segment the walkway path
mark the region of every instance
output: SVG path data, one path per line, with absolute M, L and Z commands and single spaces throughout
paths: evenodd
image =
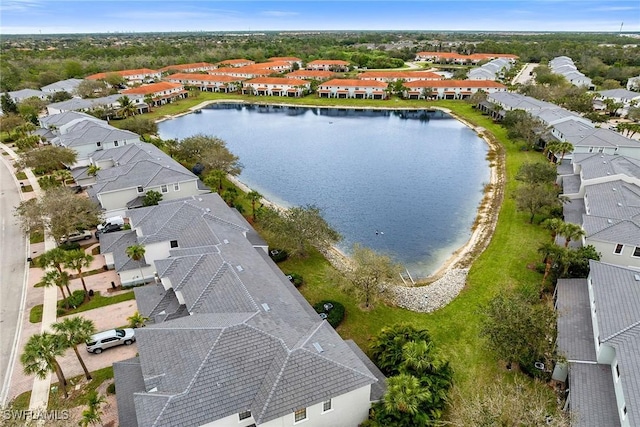
M 57 287 L 44 288 L 43 307 L 43 319 L 40 332 L 51 331 L 51 325 L 56 321 Z M 35 379 L 33 385 L 29 409 L 33 410 L 42 409 L 46 409 L 49 395 L 51 373 L 44 379 Z M 41 197 L 43 193 L 33 172 L 29 169 L 25 169 L 24 171 L 36 197 Z M 45 232 L 44 250 L 47 251 L 56 247 L 56 242 Z M 13 160 L 17 160 L 18 156 L 13 150 L 4 144 L 1 144 L 0 147 L 7 152 Z M 16 353 L 20 349 L 14 347 L 12 352 Z M 28 281 L 28 272 L 24 279 Z

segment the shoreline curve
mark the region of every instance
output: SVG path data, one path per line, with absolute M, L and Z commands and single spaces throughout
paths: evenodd
M 474 260 L 486 249 L 493 235 L 504 196 L 505 176 L 505 168 L 504 149 L 495 138 L 482 127 L 473 125 L 450 110 L 443 107 L 432 106 L 427 109 L 438 110 L 448 114 L 474 131 L 489 147 L 488 156 L 490 171 L 490 180 L 485 188 L 484 195 L 477 210 L 471 236 L 464 245 L 455 250 L 429 277 L 418 280 L 415 286 L 393 286 L 387 289 L 395 305 L 412 311 L 426 313 L 434 311 L 445 306 L 459 294 L 465 286 L 467 274 Z M 328 106 L 259 102 L 249 102 L 242 100 L 208 100 L 190 108 L 185 112 L 174 115 L 167 115 L 155 121 L 157 123 L 186 115 L 216 103 L 228 103 L 278 105 L 295 107 L 388 110 L 421 110 L 426 108 L 415 108 Z M 333 245 L 328 251 L 322 253 L 332 265 L 341 270 L 349 268 L 350 257 Z M 252 191 L 249 187 L 235 177 L 228 176 L 229 180 L 245 192 Z M 264 198 L 260 202 L 277 210 L 283 210 L 283 207 Z

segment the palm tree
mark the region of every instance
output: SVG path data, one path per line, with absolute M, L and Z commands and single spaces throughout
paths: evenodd
M 418 341 L 411 341 L 404 345 L 403 350 L 403 356 L 405 368 L 409 370 L 410 373 L 414 373 L 418 376 L 421 377 L 428 373 L 433 373 L 436 369 L 432 353 L 433 349 L 433 343 L 423 340 Z
M 90 425 L 99 425 L 101 422 L 101 417 L 103 413 L 100 407 L 106 400 L 104 396 L 98 394 L 95 389 L 88 394 L 87 399 L 87 409 L 82 412 L 82 418 L 78 424 L 82 427 L 87 427 Z
M 256 206 L 255 208 L 256 202 L 257 202 L 261 200 L 263 196 L 258 192 L 254 190 L 252 190 L 248 193 L 247 194 L 247 198 L 251 201 L 252 211 L 252 216 L 254 223 L 256 220 Z
M 59 385 L 63 390 L 65 398 L 68 397 L 66 386 L 66 380 L 62 370 L 56 358 L 64 355 L 65 348 L 59 336 L 46 332 L 42 332 L 44 333 L 32 335 L 29 339 L 20 358 L 25 374 L 30 375 L 35 375 L 40 379 L 45 379 L 50 372 L 55 372 L 58 378 Z
M 558 218 L 552 218 L 550 219 L 546 219 L 542 224 L 543 227 L 551 231 L 552 239 L 555 242 L 556 237 L 560 232 L 564 226 L 565 222 Z
M 88 268 L 94 259 L 92 255 L 86 253 L 80 249 L 75 250 L 67 252 L 67 258 L 64 263 L 65 268 L 68 268 L 76 270 L 81 281 L 85 294 L 84 301 L 88 301 L 90 298 L 88 289 L 87 289 L 82 270 L 84 268 Z
M 564 255 L 563 252 L 567 252 L 565 248 L 560 247 L 554 243 L 544 243 L 538 248 L 538 252 L 543 256 L 543 261 L 545 264 L 545 269 L 542 281 L 543 286 L 544 285 L 554 263 L 563 258 Z
M 54 172 L 54 176 L 61 182 L 63 186 L 66 186 L 67 181 L 73 179 L 73 174 L 67 169 L 61 169 Z
M 567 248 L 570 241 L 578 239 L 584 236 L 585 232 L 580 225 L 575 224 L 571 223 L 565 223 L 559 231 L 559 234 L 565 237 L 565 243 L 564 247 Z
M 67 317 L 62 321 L 52 324 L 52 328 L 61 338 L 61 340 L 65 348 L 73 348 L 77 358 L 81 365 L 88 381 L 92 379 L 92 378 L 84 362 L 79 353 L 77 346 L 85 342 L 96 332 L 96 328 L 94 322 L 79 316 L 75 317 Z
M 142 261 L 145 254 L 145 249 L 143 245 L 136 244 L 126 248 L 126 253 L 129 258 L 133 260 L 138 262 L 140 270 L 142 282 L 144 283 L 144 276 L 142 268 Z
M 66 260 L 68 252 L 58 247 L 45 252 L 39 258 L 39 263 L 41 268 L 53 267 L 61 273 L 63 272 L 62 266 Z
M 96 176 L 97 172 L 101 169 L 97 165 L 93 164 L 87 168 L 87 174 L 90 176 Z
M 135 106 L 131 101 L 129 97 L 125 95 L 126 96 L 119 97 L 117 101 L 120 105 L 119 113 L 123 115 L 126 118 L 135 115 L 136 111 L 136 107 Z
M 401 374 L 387 379 L 387 390 L 383 399 L 383 405 L 386 411 L 390 413 L 404 413 L 414 415 L 418 414 L 420 411 L 421 404 L 429 399 L 429 391 L 421 386 L 420 382 L 416 377 L 406 374 Z
M 129 323 L 129 327 L 134 328 L 138 328 L 143 327 L 145 326 L 145 322 L 149 320 L 149 318 L 144 316 L 139 313 L 139 311 L 136 311 L 133 315 L 127 318 L 127 319 Z
M 61 272 L 57 270 L 51 270 L 46 272 L 42 279 L 40 283 L 45 287 L 56 286 L 60 289 L 63 299 L 65 302 L 65 307 L 69 310 L 69 303 L 68 299 L 65 295 L 64 291 L 64 287 L 66 287 L 69 296 L 71 296 L 71 292 L 69 288 L 70 276 L 68 272 L 64 271 Z
M 204 181 L 206 185 L 210 187 L 214 187 L 217 185 L 218 189 L 217 193 L 221 193 L 223 189 L 223 179 L 228 175 L 224 170 L 214 169 L 206 176 Z
M 148 111 L 151 112 L 151 108 L 153 103 L 153 96 L 150 94 L 148 94 L 144 96 L 144 101 L 148 106 Z
M 398 373 L 404 357 L 403 349 L 408 342 L 415 341 L 421 341 L 430 342 L 431 339 L 427 330 L 418 330 L 406 323 L 400 323 L 385 327 L 374 337 L 370 347 L 372 356 L 374 362 L 385 375 L 392 376 Z

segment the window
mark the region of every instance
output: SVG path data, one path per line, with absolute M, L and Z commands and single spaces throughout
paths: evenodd
M 620 377 L 620 373 L 619 366 L 617 363 L 615 368 L 616 374 L 616 379 L 619 379 Z
M 162 193 L 166 193 L 168 192 L 168 188 L 167 185 L 161 185 L 161 191 Z
M 178 241 L 176 240 L 171 240 L 170 243 L 170 247 L 173 248 L 177 248 L 178 246 Z
M 179 183 L 175 183 L 174 186 L 174 191 L 178 191 L 180 190 L 180 186 Z
M 249 410 L 239 413 L 239 419 L 240 421 L 246 419 L 250 418 L 251 416 L 251 412 L 252 411 Z
M 626 404 L 625 404 L 622 410 L 623 415 L 623 419 L 625 419 L 627 415 L 627 409 Z
M 634 251 L 633 254 L 634 257 L 640 257 L 640 246 L 636 246 Z
M 118 141 L 114 141 L 114 147 L 118 147 L 119 145 Z
M 307 419 L 306 407 L 298 410 L 297 409 L 294 413 L 294 423 L 300 422 Z
M 99 141 L 96 143 L 97 147 L 100 147 L 101 146 L 101 142 Z
M 332 399 L 329 399 L 323 402 L 323 409 L 322 411 L 323 413 L 332 410 Z
M 618 255 L 622 253 L 624 246 L 623 244 L 617 244 L 614 250 L 614 254 L 618 254 Z
M 137 188 L 137 192 L 139 193 L 143 193 L 144 191 L 143 187 L 142 186 L 138 186 Z
M 599 147 L 598 150 L 599 153 L 603 153 L 604 151 L 604 147 Z

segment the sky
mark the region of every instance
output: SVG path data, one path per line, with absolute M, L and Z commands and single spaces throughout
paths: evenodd
M 0 0 L 0 34 L 39 34 L 185 31 L 224 31 L 245 32 L 250 31 L 371 30 L 528 31 L 573 31 L 618 32 L 640 32 L 640 0 L 531 0 L 527 1 L 515 0 L 488 1 L 480 0 L 420 0 L 406 1 L 384 0 L 311 1 L 303 0 L 278 1 L 144 0 Z

